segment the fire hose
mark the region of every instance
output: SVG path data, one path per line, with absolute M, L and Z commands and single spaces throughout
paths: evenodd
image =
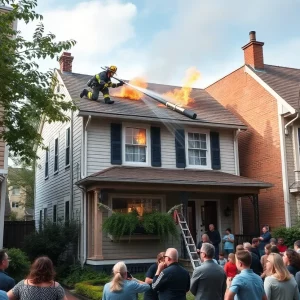
M 156 95 L 151 94 L 151 92 L 142 88 L 134 86 L 114 76 L 111 77 L 114 78 L 114 79 L 134 89 L 159 102 L 164 105 L 168 108 L 173 110 L 179 113 L 192 119 L 196 119 L 197 118 L 197 114 L 191 110 L 189 109 L 184 108 L 178 105 L 168 101 L 163 98 L 163 97 Z M 107 70 L 107 68 L 102 67 L 103 70 Z

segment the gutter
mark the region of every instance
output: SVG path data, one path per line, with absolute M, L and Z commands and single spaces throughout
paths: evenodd
M 70 186 L 71 204 L 71 212 L 74 213 L 73 208 L 74 210 L 74 193 L 73 184 L 74 176 L 73 171 L 74 173 L 73 167 L 74 169 L 74 165 L 73 152 L 74 154 L 73 147 L 73 141 L 74 117 L 74 113 L 75 112 L 71 111 L 71 116 L 70 135 Z
M 86 177 L 87 171 L 87 165 L 86 167 L 87 161 L 87 128 L 91 119 L 91 114 L 90 116 L 89 114 L 88 119 L 83 131 L 83 125 L 82 127 L 82 145 L 81 150 L 82 148 L 81 163 L 81 179 L 85 177 Z
M 284 127 L 284 131 L 285 135 L 288 135 L 289 134 L 288 130 L 288 126 L 290 125 L 299 118 L 299 113 L 297 113 L 296 117 L 287 123 Z

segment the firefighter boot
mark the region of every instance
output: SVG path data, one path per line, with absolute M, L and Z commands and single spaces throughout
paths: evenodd
M 115 102 L 113 101 L 108 97 L 106 98 L 105 99 L 105 103 L 108 104 L 112 104 Z
M 80 93 L 80 98 L 84 97 L 82 96 L 87 96 L 88 95 L 88 91 L 89 90 L 85 89 Z

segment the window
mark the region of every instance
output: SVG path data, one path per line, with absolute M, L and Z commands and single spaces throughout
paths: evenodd
M 145 213 L 157 211 L 162 211 L 162 203 L 161 198 L 149 197 L 142 197 L 135 196 L 131 197 L 113 197 L 112 202 L 112 209 L 116 212 L 124 213 L 128 213 L 134 210 L 136 210 L 141 217 L 144 213 Z
M 58 171 L 58 138 L 55 139 L 54 159 L 54 173 L 57 173 Z
M 65 222 L 68 222 L 70 219 L 70 201 L 65 201 Z
M 19 207 L 19 203 L 17 202 L 12 202 L 12 208 L 18 208 Z
M 20 195 L 20 188 L 16 187 L 13 187 L 12 191 L 12 195 Z
M 146 163 L 147 161 L 147 130 L 144 128 L 138 128 L 126 127 L 125 130 L 125 162 L 142 163 Z
M 43 208 L 44 220 L 44 224 L 47 220 L 47 208 L 45 208 L 47 207 Z
M 188 166 L 198 167 L 205 168 L 210 168 L 210 157 L 209 152 L 210 154 L 209 134 L 205 132 L 201 132 L 197 131 L 193 132 L 189 131 L 186 136 L 187 156 L 187 160 Z
M 57 205 L 55 205 L 57 204 L 53 205 L 53 223 L 57 223 Z
M 49 157 L 50 145 L 47 150 L 46 148 L 45 164 L 45 178 L 47 179 L 49 176 Z
M 43 212 L 44 211 L 40 210 L 39 215 L 39 230 L 43 229 L 42 228 L 43 220 Z
M 69 166 L 70 162 L 70 128 L 67 128 L 66 133 L 66 141 L 65 156 L 65 166 Z

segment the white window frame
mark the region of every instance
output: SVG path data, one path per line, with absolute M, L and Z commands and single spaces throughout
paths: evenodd
M 166 199 L 165 195 L 155 194 L 118 194 L 114 193 L 108 195 L 108 206 L 112 208 L 113 206 L 113 198 L 135 198 L 133 197 L 140 198 L 153 198 L 160 199 L 161 201 L 161 212 L 166 212 Z M 108 216 L 111 216 L 112 212 L 110 211 L 108 211 Z
M 53 166 L 54 174 L 57 174 L 59 171 L 59 138 L 58 136 L 54 138 L 54 147 L 53 152 L 54 150 L 53 161 Z M 57 170 L 55 170 L 55 161 L 57 155 Z M 55 150 L 56 146 L 55 148 L 56 144 L 56 139 L 57 141 L 57 154 L 56 154 Z
M 65 136 L 65 168 L 68 168 L 70 166 L 71 154 L 71 131 L 69 126 L 67 129 L 66 127 Z M 67 155 L 67 150 L 69 153 L 69 162 L 67 165 L 66 161 Z M 69 133 L 69 145 L 67 145 L 68 135 L 68 131 Z
M 19 208 L 19 202 L 17 201 L 12 201 L 12 208 Z
M 72 220 L 71 219 L 71 207 L 70 196 L 66 196 L 62 199 L 64 199 L 64 221 L 66 221 L 66 202 L 69 202 L 69 219 L 68 221 Z
M 188 128 L 186 128 L 185 131 L 185 135 L 186 163 L 186 168 L 194 169 L 211 170 L 211 156 L 210 137 L 210 131 L 206 129 Z M 206 135 L 207 155 L 206 160 L 207 158 L 207 164 L 206 166 L 198 165 L 190 165 L 189 162 L 188 134 L 189 133 L 195 133 L 204 134 Z
M 123 123 L 122 126 L 122 165 L 135 166 L 149 166 L 151 165 L 150 158 L 151 158 L 150 153 L 151 148 L 150 127 L 149 125 L 143 125 L 132 123 Z M 146 129 L 146 162 L 127 162 L 126 159 L 126 152 L 125 154 L 126 146 L 126 128 Z
M 44 168 L 45 166 L 44 172 L 45 170 L 44 174 L 46 180 L 47 179 L 49 178 L 50 164 L 50 144 L 49 142 L 48 149 L 46 149 L 45 157 L 45 161 Z M 47 164 L 47 175 L 45 174 L 46 172 L 46 162 Z M 47 159 L 48 157 L 48 161 Z
M 12 190 L 12 195 L 17 196 L 19 196 L 21 191 L 21 188 L 19 187 L 13 187 Z M 15 190 L 18 190 L 18 193 L 15 193 Z

